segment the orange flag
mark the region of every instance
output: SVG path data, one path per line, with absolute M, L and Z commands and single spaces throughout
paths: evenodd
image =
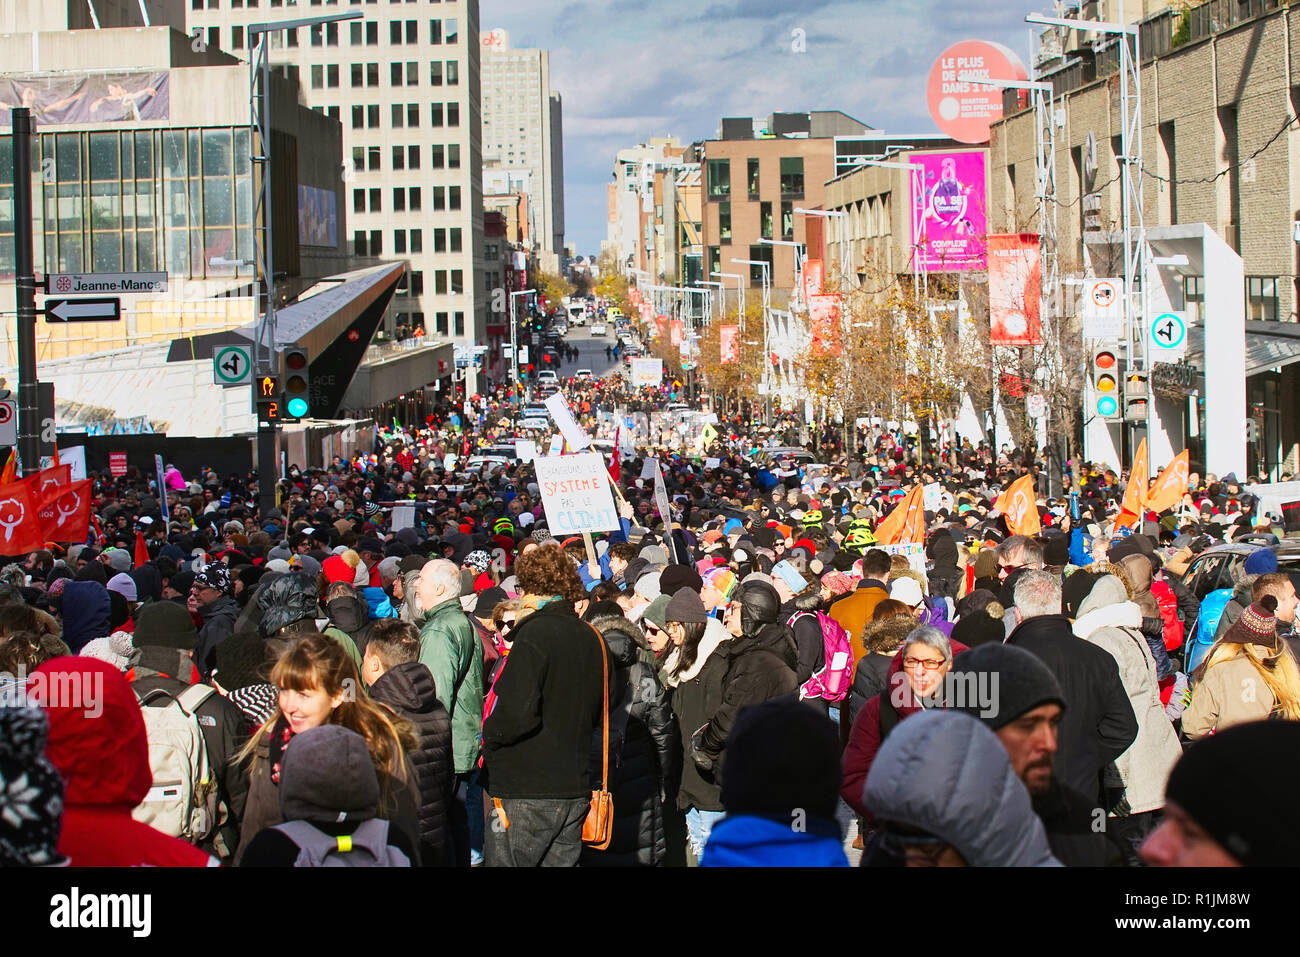
M 1152 511 L 1158 512 L 1175 507 L 1186 493 L 1189 481 L 1189 450 L 1184 450 L 1163 470 L 1152 486 L 1146 498 L 1146 507 Z
M 924 542 L 926 532 L 923 499 L 923 487 L 918 483 L 903 497 L 885 519 L 879 523 L 874 534 L 879 543 L 887 545 Z
M 16 472 L 17 460 L 16 449 L 10 451 L 10 453 L 2 470 L 0 470 L 0 484 L 10 484 L 16 482 Z
M 1033 536 L 1042 530 L 1036 503 L 1036 490 L 1033 476 L 1026 474 L 1011 484 L 996 500 L 994 507 L 1005 515 L 1008 528 L 1013 534 Z
M 1145 504 L 1149 470 L 1146 439 L 1142 438 L 1132 465 L 1130 476 L 1122 502 L 1120 515 L 1116 520 L 1116 526 L 1136 526 L 1140 519 L 1142 510 Z

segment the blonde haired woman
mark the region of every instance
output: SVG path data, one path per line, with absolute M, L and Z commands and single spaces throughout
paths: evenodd
M 1233 725 L 1272 717 L 1300 721 L 1300 670 L 1287 644 L 1277 636 L 1274 612 L 1278 603 L 1274 596 L 1266 595 L 1249 607 L 1213 647 L 1196 673 L 1197 680 L 1191 702 L 1183 717 L 1182 729 L 1187 738 L 1194 740 Z

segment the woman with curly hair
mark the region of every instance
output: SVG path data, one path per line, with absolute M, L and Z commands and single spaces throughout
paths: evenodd
M 575 866 L 581 850 L 581 833 L 592 790 L 589 775 L 594 732 L 601 730 L 605 674 L 614 670 L 603 663 L 604 642 L 594 629 L 580 620 L 575 603 L 585 610 L 587 595 L 574 565 L 556 542 L 529 549 L 517 559 L 515 570 L 523 608 L 533 611 L 513 629 L 511 655 L 496 684 L 497 704 L 483 725 L 485 792 L 492 796 L 492 824 L 486 831 L 485 860 L 488 866 Z

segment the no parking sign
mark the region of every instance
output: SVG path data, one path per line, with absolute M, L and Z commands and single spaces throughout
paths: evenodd
M 17 417 L 16 400 L 11 398 L 0 400 L 0 445 L 12 446 L 17 444 Z

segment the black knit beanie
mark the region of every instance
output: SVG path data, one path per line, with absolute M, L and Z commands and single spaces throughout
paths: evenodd
M 988 644 L 1001 644 L 1007 636 L 1002 616 L 1006 612 L 1002 605 L 995 600 L 976 610 L 962 616 L 954 625 L 950 637 L 970 648 Z
M 805 809 L 811 817 L 834 819 L 841 777 L 839 739 L 835 724 L 808 704 L 788 699 L 770 699 L 742 710 L 727 741 L 726 773 L 722 788 L 722 803 L 729 814 L 751 814 L 789 819 L 796 809 Z
M 1285 824 L 1285 816 L 1300 800 L 1300 763 L 1293 759 L 1300 751 L 1300 724 L 1289 721 L 1258 721 L 1230 727 L 1191 745 L 1171 772 L 1166 790 L 1168 800 L 1178 805 L 1230 854 L 1245 866 L 1293 866 L 1300 857 L 1300 831 Z
M 983 645 L 961 653 L 954 660 L 952 672 L 955 676 L 966 674 L 997 674 L 996 686 L 991 677 L 975 687 L 989 693 L 988 701 L 955 701 L 956 708 L 978 718 L 995 731 L 1034 709 L 1048 703 L 1055 703 L 1064 709 L 1066 705 L 1060 686 L 1054 674 L 1042 660 L 1032 653 L 1016 646 L 997 643 Z M 953 683 L 955 688 L 965 688 L 966 684 L 958 680 Z

